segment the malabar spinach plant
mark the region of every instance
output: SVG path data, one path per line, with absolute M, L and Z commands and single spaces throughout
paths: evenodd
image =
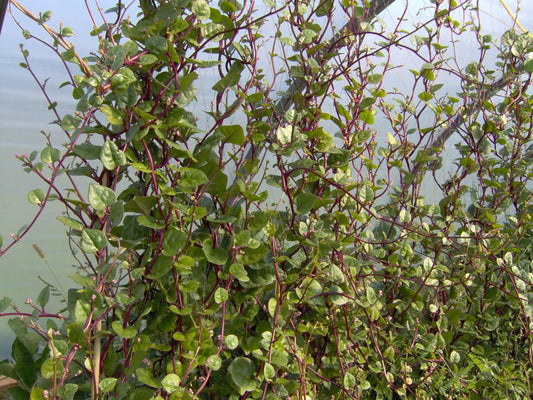
M 528 35 L 509 31 L 498 41 L 483 33 L 475 1 L 430 1 L 413 22 L 411 4 L 387 24 L 376 15 L 394 1 L 269 1 L 143 0 L 117 6 L 99 16 L 87 7 L 99 45 L 92 55 L 83 58 L 67 41 L 71 28 L 55 31 L 46 25 L 48 12 L 33 18 L 53 36 L 48 45 L 68 67 L 64 89 L 71 90 L 77 109 L 62 116 L 51 98 L 49 106 L 65 136 L 46 135 L 43 148 L 19 158 L 25 169 L 43 180 L 27 197 L 41 215 L 52 200 L 65 206 L 58 219 L 65 225 L 77 266 L 61 312 L 50 310 L 48 285 L 25 310 L 5 298 L 0 303 L 1 315 L 17 317 L 9 322 L 16 335 L 10 360 L 0 364 L 0 373 L 19 381 L 6 395 L 13 399 L 460 399 L 531 399 L 532 343 L 532 269 L 531 166 L 533 161 L 531 76 L 533 47 Z M 454 53 L 454 43 L 466 37 L 473 41 L 473 59 L 465 63 Z M 457 94 L 444 91 L 452 76 L 460 84 Z M 0 247 L 2 255 L 24 236 L 26 231 Z M 35 77 L 29 54 L 24 51 L 24 67 Z M 496 63 L 487 58 L 499 53 Z

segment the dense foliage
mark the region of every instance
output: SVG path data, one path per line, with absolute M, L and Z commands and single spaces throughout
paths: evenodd
M 99 39 L 99 49 L 84 59 L 65 41 L 72 31 L 64 26 L 49 45 L 69 65 L 66 83 L 77 102 L 75 113 L 55 116 L 66 137 L 45 136 L 45 148 L 19 158 L 27 170 L 42 178 L 43 186 L 30 192 L 27 199 L 42 211 L 51 200 L 63 203 L 66 212 L 57 218 L 65 224 L 78 267 L 62 313 L 48 310 L 51 288 L 46 286 L 27 312 L 5 299 L 0 302 L 2 315 L 17 315 L 9 324 L 16 334 L 11 361 L 0 364 L 0 373 L 17 379 L 20 385 L 8 391 L 12 399 L 393 399 L 531 399 L 533 294 L 531 193 L 533 98 L 530 94 L 533 46 L 528 35 L 509 31 L 497 42 L 480 29 L 478 11 L 470 1 L 432 1 L 414 22 L 399 16 L 392 29 L 375 16 L 378 2 L 311 0 L 257 4 L 249 1 L 143 0 L 126 8 L 121 1 L 91 33 Z M 452 43 L 465 36 L 474 40 L 475 61 L 462 66 Z M 454 76 L 461 85 L 457 94 L 446 94 L 442 84 Z M 22 66 L 33 72 L 28 53 Z M 486 59 L 497 53 L 495 66 Z M 46 27 L 47 12 L 38 21 Z M 15 242 L 2 246 L 2 255 Z

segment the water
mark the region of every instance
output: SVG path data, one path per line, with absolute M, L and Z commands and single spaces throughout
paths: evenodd
M 74 104 L 70 97 L 70 89 L 56 89 L 64 79 L 64 70 L 54 53 L 33 41 L 25 41 L 8 12 L 0 37 L 0 202 L 0 234 L 4 239 L 4 245 L 11 243 L 10 234 L 17 232 L 22 225 L 30 223 L 37 210 L 37 206 L 29 204 L 26 199 L 27 192 L 33 189 L 46 187 L 33 175 L 26 174 L 13 154 L 24 154 L 43 147 L 44 141 L 41 130 L 53 135 L 57 147 L 64 138 L 60 132 L 48 123 L 56 117 L 46 109 L 48 105 L 27 71 L 18 66 L 23 60 L 18 45 L 22 42 L 29 51 L 31 63 L 40 79 L 51 78 L 47 86 L 53 98 L 66 113 L 73 109 Z M 53 204 L 39 220 L 29 234 L 0 260 L 0 296 L 8 296 L 21 306 L 29 296 L 35 298 L 43 285 L 38 276 L 52 283 L 66 287 L 71 286 L 68 275 L 73 273 L 73 261 L 68 251 L 64 226 L 54 219 L 62 211 L 58 205 Z M 91 28 L 90 20 L 86 16 L 84 2 L 80 0 L 70 2 L 67 8 L 63 0 L 48 0 L 45 6 L 54 12 L 49 25 L 57 29 L 60 21 L 74 28 L 76 36 L 73 40 L 79 52 L 84 55 L 95 48 L 95 40 L 87 35 Z M 485 18 L 482 28 L 496 36 L 513 22 L 497 0 L 481 0 L 479 4 Z M 0 318 L 0 360 L 8 356 L 12 336 L 7 324 L 7 318 Z M 381 15 L 385 19 L 391 21 L 403 11 L 406 1 L 399 0 Z M 533 3 L 522 2 L 521 21 L 525 26 L 533 20 Z M 17 17 L 34 33 L 44 38 L 46 34 L 35 24 L 16 13 Z M 466 62 L 474 42 L 465 41 L 459 47 L 461 61 Z M 415 6 L 417 2 L 410 0 L 408 17 L 414 21 L 420 9 Z M 34 249 L 33 243 L 42 249 L 47 259 L 42 260 Z M 104 9 L 113 5 L 113 0 L 99 2 Z M 37 8 L 32 4 L 28 4 L 34 14 L 46 10 Z M 516 10 L 517 0 L 507 2 L 511 10 Z M 135 16 L 136 10 L 132 7 L 128 13 Z M 397 85 L 402 84 L 399 78 Z

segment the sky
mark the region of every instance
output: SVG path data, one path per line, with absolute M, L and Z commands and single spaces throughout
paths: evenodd
M 9 235 L 16 232 L 37 210 L 25 200 L 27 192 L 37 187 L 43 187 L 37 179 L 23 172 L 19 162 L 14 155 L 28 153 L 43 146 L 44 142 L 41 130 L 54 135 L 60 134 L 49 123 L 53 118 L 36 84 L 25 70 L 18 66 L 22 60 L 20 42 L 29 52 L 32 67 L 40 80 L 50 77 L 47 87 L 64 112 L 74 109 L 70 90 L 57 88 L 64 79 L 64 69 L 52 52 L 37 42 L 24 39 L 12 16 L 8 10 L 0 36 L 0 172 L 0 231 L 5 243 L 10 241 Z M 36 296 L 42 285 L 37 278 L 37 274 L 54 283 L 56 274 L 63 285 L 68 285 L 67 274 L 73 273 L 71 266 L 72 260 L 65 256 L 66 239 L 63 226 L 54 219 L 62 210 L 52 208 L 50 214 L 38 222 L 31 234 L 4 257 L 0 259 L 0 296 L 7 295 L 20 304 L 30 295 Z M 36 15 L 47 10 L 52 10 L 52 16 L 48 25 L 57 30 L 61 23 L 74 29 L 75 35 L 71 40 L 80 54 L 85 55 L 95 49 L 96 41 L 88 35 L 92 28 L 83 0 L 48 0 L 44 2 L 20 0 L 20 3 Z M 496 36 L 513 24 L 512 20 L 498 0 L 478 0 L 483 19 L 482 29 Z M 399 0 L 382 14 L 383 19 L 393 20 L 408 5 L 408 17 L 415 20 L 429 0 Z M 522 8 L 518 18 L 525 27 L 533 29 L 533 3 L 524 1 L 519 2 Z M 33 33 L 46 37 L 40 28 L 15 10 L 14 17 Z M 6 354 L 1 345 L 6 334 L 6 319 L 0 319 L 0 359 Z M 462 43 L 462 50 L 466 61 L 474 43 Z M 31 245 L 36 244 L 45 252 L 46 260 L 41 260 Z M 115 4 L 112 0 L 102 0 L 98 3 L 103 10 Z M 507 0 L 510 10 L 517 11 L 518 0 Z M 95 8 L 93 0 L 87 0 L 97 20 L 102 21 Z M 134 6 L 127 12 L 133 17 L 137 12 Z

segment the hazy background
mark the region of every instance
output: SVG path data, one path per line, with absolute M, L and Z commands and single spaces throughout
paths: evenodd
M 43 147 L 45 142 L 41 131 L 52 134 L 58 146 L 65 137 L 49 123 L 54 119 L 38 87 L 27 71 L 18 65 L 23 61 L 20 49 L 20 42 L 30 53 L 30 63 L 40 80 L 50 78 L 47 88 L 53 100 L 58 102 L 63 113 L 72 112 L 74 105 L 69 88 L 58 89 L 59 84 L 65 80 L 65 70 L 54 53 L 34 40 L 25 40 L 8 10 L 0 37 L 0 234 L 4 240 L 4 246 L 11 241 L 10 234 L 16 233 L 37 211 L 37 206 L 29 204 L 26 198 L 28 191 L 45 187 L 35 176 L 25 173 L 14 154 L 28 154 Z M 54 219 L 63 210 L 52 202 L 48 209 L 29 234 L 0 260 L 0 296 L 8 296 L 22 306 L 27 297 L 35 298 L 43 285 L 37 277 L 41 276 L 51 283 L 69 287 L 71 283 L 67 276 L 73 273 L 72 260 L 68 250 L 64 226 Z M 40 2 L 20 0 L 21 4 L 37 15 L 41 11 L 52 10 L 52 18 L 47 24 L 56 30 L 60 22 L 74 29 L 76 35 L 70 39 L 75 45 L 78 52 L 84 56 L 96 48 L 96 40 L 88 35 L 92 28 L 83 0 L 51 0 Z M 479 6 L 482 11 L 482 30 L 496 37 L 512 25 L 512 21 L 498 0 L 479 0 Z M 422 5 L 428 4 L 430 0 L 398 0 L 380 16 L 386 21 L 392 21 L 408 6 L 408 17 L 415 22 Z M 533 29 L 533 2 L 508 0 L 507 4 L 515 12 L 519 2 L 522 9 L 519 14 L 519 21 L 528 29 Z M 8 318 L 0 318 L 0 360 L 9 356 L 12 335 L 7 325 Z M 12 7 L 15 17 L 24 27 L 37 36 L 48 39 L 42 29 Z M 459 55 L 466 63 L 478 44 L 467 39 L 459 45 Z M 116 3 L 111 0 L 102 0 L 98 3 L 104 10 Z M 44 251 L 46 259 L 41 259 L 33 248 L 34 243 Z M 127 12 L 133 17 L 138 13 L 135 5 Z M 98 23 L 102 21 L 100 17 L 96 16 Z M 90 0 L 89 4 L 94 8 L 94 3 Z M 208 98 L 204 104 L 211 103 Z

